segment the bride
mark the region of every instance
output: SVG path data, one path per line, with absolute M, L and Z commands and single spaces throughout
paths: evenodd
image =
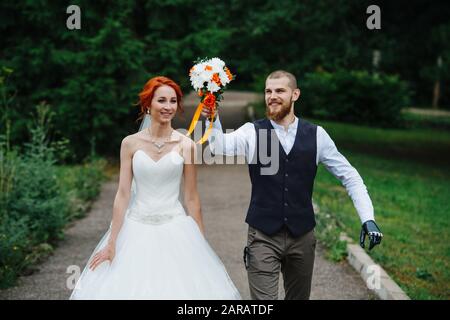
M 70 299 L 211 299 L 224 300 L 241 298 L 220 260 L 205 239 L 199 197 L 196 184 L 196 170 L 194 162 L 195 144 L 192 140 L 174 130 L 170 124 L 177 111 L 181 111 L 181 88 L 167 77 L 155 77 L 148 81 L 139 95 L 142 115 L 145 115 L 142 130 L 123 139 L 120 152 L 120 171 L 119 186 L 114 202 L 111 226 L 98 245 L 77 282 Z M 182 176 L 184 177 L 184 201 L 188 216 L 178 198 Z M 151 116 L 151 124 L 146 124 Z

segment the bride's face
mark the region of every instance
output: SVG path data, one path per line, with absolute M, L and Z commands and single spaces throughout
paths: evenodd
M 150 111 L 152 119 L 152 121 L 156 121 L 162 123 L 166 123 L 172 120 L 176 113 L 178 104 L 176 92 L 172 87 L 168 86 L 161 86 L 156 90 L 152 99 Z

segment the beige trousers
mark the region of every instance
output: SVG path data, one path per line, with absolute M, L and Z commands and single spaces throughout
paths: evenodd
M 270 236 L 250 226 L 249 225 L 247 246 L 244 250 L 244 261 L 247 269 L 251 298 L 255 300 L 274 300 L 278 299 L 278 285 L 280 272 L 282 273 L 284 282 L 285 296 L 285 300 L 308 300 L 310 295 L 315 253 L 316 239 L 313 230 L 299 237 L 295 238 L 291 235 L 287 227 L 283 227 L 280 231 L 275 234 Z

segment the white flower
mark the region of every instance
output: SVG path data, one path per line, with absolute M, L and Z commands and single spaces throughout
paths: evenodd
M 210 81 L 212 79 L 214 72 L 213 70 L 206 70 L 202 72 L 201 77 L 205 81 Z
M 225 71 L 222 69 L 219 73 L 219 77 L 222 84 L 223 85 L 225 85 L 229 83 L 230 81 Z
M 193 87 L 195 90 L 199 90 L 199 89 L 203 88 L 204 80 L 199 77 L 191 77 L 191 83 Z
M 217 69 L 223 69 L 225 66 L 225 62 L 220 59 L 216 57 L 211 59 L 210 59 L 209 63 L 215 66 L 217 66 Z
M 208 85 L 207 87 L 208 91 L 213 92 L 215 92 L 219 90 L 220 88 L 214 81 L 210 81 L 209 83 L 208 81 Z
M 199 74 L 204 71 L 207 64 L 205 63 L 207 62 L 202 62 L 194 66 L 197 73 L 199 73 Z

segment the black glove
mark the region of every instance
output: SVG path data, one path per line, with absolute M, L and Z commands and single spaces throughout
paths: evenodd
M 363 249 L 365 246 L 364 242 L 367 234 L 369 237 L 370 242 L 369 249 L 370 250 L 376 245 L 380 244 L 380 243 L 382 239 L 383 235 L 380 230 L 376 224 L 374 220 L 367 220 L 362 226 L 360 236 L 360 244 Z

